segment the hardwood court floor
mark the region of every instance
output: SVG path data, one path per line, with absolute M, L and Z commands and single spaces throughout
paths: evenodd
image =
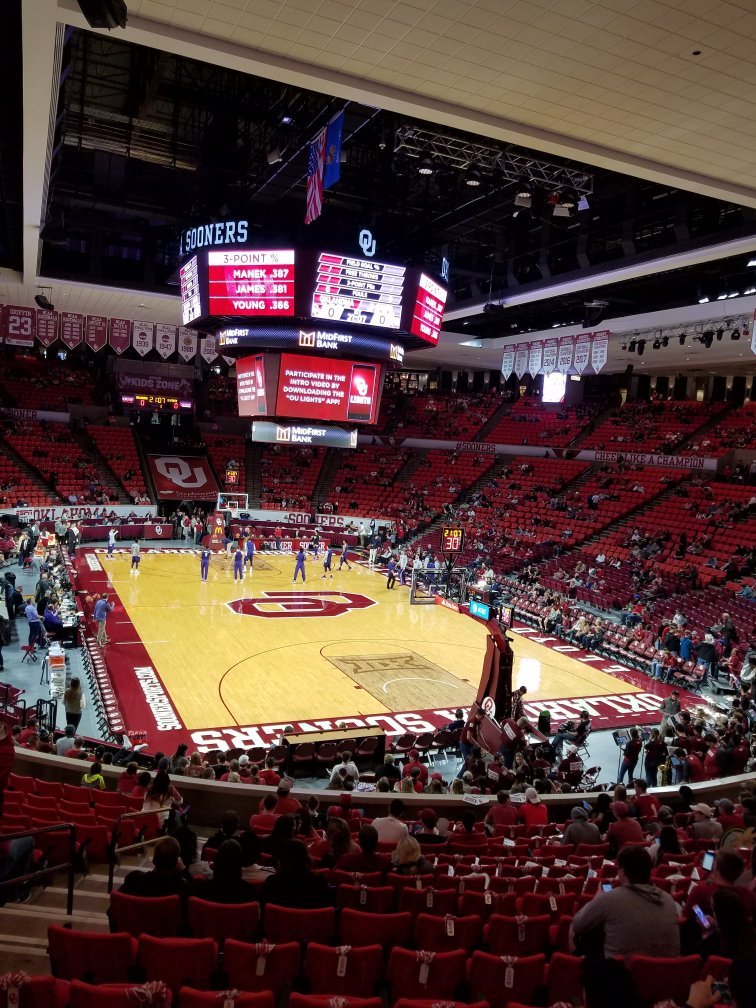
M 475 696 L 485 649 L 486 630 L 481 623 L 436 605 L 410 606 L 406 587 L 387 591 L 384 577 L 356 564 L 323 582 L 321 562 L 307 560 L 307 584 L 292 586 L 293 557 L 258 556 L 254 573 L 235 585 L 230 566 L 214 557 L 207 583 L 200 581 L 199 557 L 179 552 L 143 553 L 139 577 L 129 574 L 129 557 L 124 552 L 108 559 L 100 549 L 96 553 L 105 573 L 83 571 L 90 590 L 107 590 L 108 583 L 118 597 L 107 627 L 113 642 L 107 649 L 109 662 L 140 664 L 140 659 L 129 657 L 129 650 L 142 645 L 185 727 L 191 730 L 220 726 L 294 721 L 466 706 Z M 617 678 L 515 634 L 515 683 L 528 686 L 528 701 L 617 694 Z M 635 693 L 642 687 L 622 683 L 622 693 Z

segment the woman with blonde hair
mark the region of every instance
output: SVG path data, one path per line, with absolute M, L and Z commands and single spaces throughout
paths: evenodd
M 452 782 L 449 791 L 450 794 L 458 795 L 462 795 L 465 793 L 464 788 L 464 784 L 460 778 L 455 778 Z
M 186 777 L 201 778 L 205 765 L 199 752 L 195 751 L 191 755 L 189 762 L 185 770 Z
M 401 780 L 397 789 L 400 793 L 411 794 L 415 794 L 414 782 L 410 777 L 406 777 Z
M 430 874 L 433 870 L 431 862 L 423 855 L 420 845 L 416 839 L 408 836 L 401 839 L 392 855 L 392 871 L 397 874 L 409 875 Z

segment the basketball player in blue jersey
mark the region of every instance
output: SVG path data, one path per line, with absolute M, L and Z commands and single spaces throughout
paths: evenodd
M 238 545 L 234 555 L 234 581 L 238 580 L 241 581 L 244 577 L 244 555 L 242 550 Z
M 246 546 L 244 564 L 246 569 L 246 565 L 248 562 L 250 569 L 250 573 L 252 572 L 254 563 L 255 547 L 255 543 L 251 537 L 247 539 Z
M 306 582 L 305 565 L 306 556 L 304 548 L 301 545 L 296 556 L 296 560 L 293 579 L 292 583 L 296 583 L 297 579 L 297 574 L 301 572 L 302 578 L 302 583 Z
M 200 555 L 201 563 L 201 579 L 204 583 L 208 580 L 208 576 L 211 551 L 207 548 L 203 548 Z
M 342 568 L 345 564 L 350 571 L 352 566 L 348 563 L 348 555 L 349 547 L 348 543 L 345 538 L 343 543 L 340 555 L 340 559 L 339 572 Z
M 327 575 L 330 575 L 330 578 L 333 579 L 332 567 L 333 547 L 329 544 L 325 553 L 323 563 L 324 574 L 322 575 L 322 579 L 326 579 Z

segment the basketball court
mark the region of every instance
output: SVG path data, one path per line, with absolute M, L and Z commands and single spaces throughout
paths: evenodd
M 201 581 L 199 553 L 191 549 L 143 549 L 140 574 L 132 574 L 127 549 L 108 557 L 104 548 L 78 550 L 76 564 L 82 593 L 109 592 L 116 607 L 108 621 L 109 645 L 103 650 L 128 728 L 147 730 L 151 747 L 167 750 L 181 739 L 203 747 L 264 745 L 287 723 L 315 729 L 333 727 L 336 719 L 352 728 L 378 724 L 392 734 L 431 729 L 450 720 L 456 707 L 467 707 L 476 694 L 485 649 L 486 631 L 484 623 L 440 605 L 410 605 L 408 588 L 387 589 L 385 576 L 359 562 L 339 573 L 337 556 L 333 579 L 322 580 L 322 559 L 307 559 L 307 583 L 291 584 L 295 558 L 289 553 L 256 553 L 254 570 L 235 583 L 230 561 L 214 555 L 207 582 Z M 545 707 L 557 722 L 574 716 L 588 705 L 596 728 L 655 722 L 660 699 L 668 690 L 631 671 L 522 626 L 511 635 L 515 654 L 514 684 L 527 686 L 527 712 L 534 717 Z

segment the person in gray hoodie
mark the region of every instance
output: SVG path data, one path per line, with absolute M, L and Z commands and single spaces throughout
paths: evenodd
M 621 885 L 608 892 L 601 893 L 577 912 L 570 927 L 570 947 L 575 951 L 578 942 L 588 941 L 601 930 L 603 934 L 603 954 L 606 958 L 635 954 L 662 957 L 675 957 L 680 955 L 680 934 L 678 922 L 678 908 L 671 896 L 651 883 L 652 861 L 646 849 L 639 846 L 625 846 L 617 856 L 617 874 Z

